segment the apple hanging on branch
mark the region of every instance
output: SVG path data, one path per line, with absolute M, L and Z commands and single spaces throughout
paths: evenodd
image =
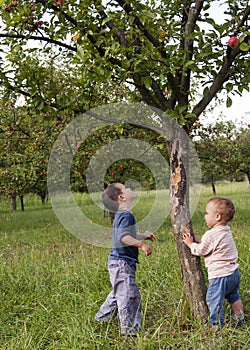
M 233 48 L 237 47 L 239 43 L 239 39 L 235 36 L 232 36 L 228 41 L 228 46 L 232 48 Z
M 54 6 L 62 6 L 64 2 L 64 0 L 54 0 L 53 3 Z

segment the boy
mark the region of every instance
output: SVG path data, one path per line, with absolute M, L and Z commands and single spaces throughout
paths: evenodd
M 102 197 L 104 206 L 111 211 L 115 213 L 113 222 L 112 239 L 112 247 L 108 261 L 108 266 L 112 290 L 100 308 L 95 317 L 95 321 L 103 321 L 108 320 L 118 314 L 120 322 L 121 334 L 125 336 L 136 336 L 140 331 L 142 319 L 141 318 L 141 299 L 139 290 L 135 281 L 136 265 L 138 262 L 138 248 L 142 249 L 147 256 L 151 255 L 152 251 L 151 247 L 140 241 L 146 239 L 154 241 L 156 237 L 153 233 L 138 234 L 136 231 L 136 224 L 135 219 L 131 211 L 132 203 L 135 197 L 133 192 L 122 184 L 115 183 L 108 186 L 103 193 Z
M 225 297 L 231 305 L 234 313 L 234 317 L 237 326 L 245 323 L 245 319 L 243 310 L 243 306 L 238 291 L 239 291 L 240 279 L 237 261 L 238 255 L 237 251 L 230 228 L 227 224 L 233 218 L 235 211 L 234 205 L 230 199 L 222 197 L 214 197 L 207 202 L 205 213 L 205 221 L 210 229 L 200 239 L 194 234 L 195 243 L 192 236 L 188 234 L 183 234 L 183 241 L 191 250 L 192 254 L 198 256 L 204 256 L 205 264 L 208 271 L 209 286 L 207 291 L 206 300 L 210 313 L 210 318 L 211 328 L 215 325 L 222 327 L 224 324 L 224 318 L 223 301 Z

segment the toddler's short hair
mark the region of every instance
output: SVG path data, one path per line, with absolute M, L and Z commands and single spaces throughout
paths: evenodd
M 222 221 L 223 219 L 226 223 L 227 222 L 233 219 L 235 212 L 235 208 L 233 203 L 229 198 L 223 197 L 212 197 L 208 202 L 213 203 L 217 212 L 221 215 Z
M 117 200 L 118 200 L 118 196 L 123 193 L 122 192 L 121 190 L 117 185 L 117 183 L 112 183 L 106 188 L 102 194 L 102 200 L 104 205 L 109 211 L 114 212 L 118 211 L 119 204 Z

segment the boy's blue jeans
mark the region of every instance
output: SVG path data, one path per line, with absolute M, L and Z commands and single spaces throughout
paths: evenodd
M 122 335 L 135 335 L 140 332 L 142 319 L 141 318 L 141 298 L 139 290 L 135 280 L 136 267 L 130 265 L 124 260 L 109 260 L 108 266 L 110 277 L 110 281 L 113 289 L 112 290 L 107 297 L 105 301 L 101 306 L 95 317 L 95 321 L 105 321 L 118 314 L 120 322 L 121 332 Z
M 209 284 L 206 297 L 206 301 L 209 308 L 210 314 L 210 323 L 214 325 L 214 324 L 218 324 L 223 327 L 224 323 L 224 313 L 223 302 L 226 298 L 230 304 L 232 304 L 240 299 L 239 291 L 240 283 L 240 276 L 237 268 L 231 275 L 223 277 L 213 279 L 209 280 Z

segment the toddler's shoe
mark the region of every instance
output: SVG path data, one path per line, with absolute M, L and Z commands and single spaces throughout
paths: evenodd
M 245 324 L 246 323 L 246 319 L 244 314 L 234 314 L 234 315 L 233 319 L 234 317 L 235 326 L 238 327 L 239 327 Z

